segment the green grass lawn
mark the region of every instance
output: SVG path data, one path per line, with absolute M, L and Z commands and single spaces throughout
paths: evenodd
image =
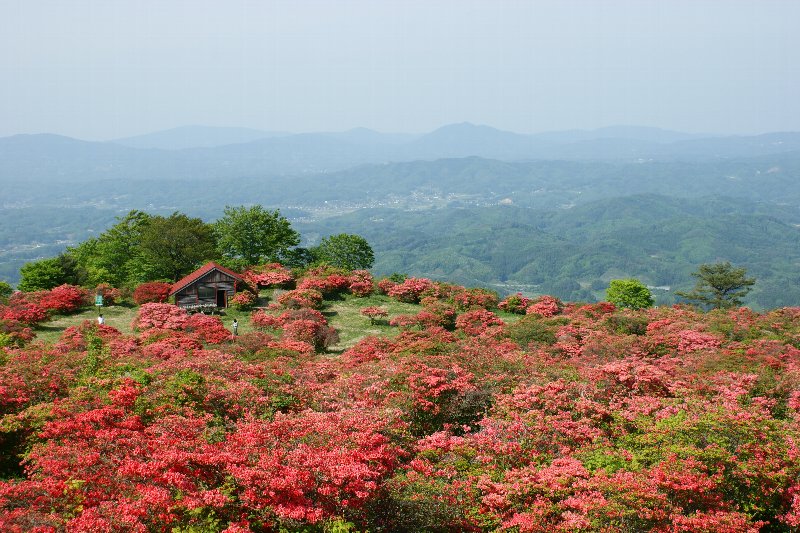
M 330 352 L 340 352 L 354 345 L 361 339 L 367 336 L 394 336 L 399 332 L 398 328 L 389 326 L 389 319 L 401 314 L 413 314 L 418 312 L 421 306 L 399 302 L 383 295 L 372 295 L 368 297 L 356 297 L 348 294 L 344 299 L 340 300 L 327 301 L 322 311 L 328 320 L 329 324 L 338 331 L 340 339 L 339 343 L 329 348 Z M 369 306 L 378 306 L 388 310 L 389 316 L 371 325 L 369 318 L 361 315 L 359 310 Z

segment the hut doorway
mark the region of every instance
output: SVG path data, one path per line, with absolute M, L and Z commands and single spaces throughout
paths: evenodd
M 217 307 L 222 308 L 227 308 L 227 294 L 225 290 L 218 289 L 216 292 L 216 303 Z

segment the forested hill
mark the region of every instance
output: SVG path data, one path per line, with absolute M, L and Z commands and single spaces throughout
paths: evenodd
M 759 281 L 747 303 L 766 308 L 800 303 L 800 278 L 796 267 L 800 259 L 800 214 L 797 209 L 728 198 L 681 199 L 654 195 L 641 195 L 594 201 L 571 209 L 535 210 L 508 206 L 438 209 L 416 212 L 383 208 L 366 209 L 315 223 L 296 224 L 304 235 L 357 231 L 368 239 L 376 251 L 375 273 L 406 272 L 413 275 L 427 275 L 469 284 L 488 284 L 504 293 L 520 289 L 535 293 L 556 294 L 570 300 L 593 300 L 601 297 L 610 279 L 633 276 L 652 286 L 670 286 L 670 290 L 654 290 L 660 303 L 672 303 L 674 290 L 689 288 L 693 283 L 690 273 L 701 263 L 727 260 L 746 267 Z

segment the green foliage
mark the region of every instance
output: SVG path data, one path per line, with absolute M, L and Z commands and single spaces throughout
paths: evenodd
M 57 257 L 26 263 L 20 270 L 21 278 L 18 286 L 19 290 L 26 291 L 48 290 L 63 284 L 79 285 L 85 282 L 84 272 L 72 257 L 62 254 Z
M 742 298 L 750 291 L 756 280 L 746 277 L 746 269 L 733 267 L 729 261 L 711 264 L 702 264 L 697 271 L 691 275 L 697 279 L 694 289 L 690 292 L 675 292 L 680 296 L 704 306 L 712 308 L 725 309 L 742 305 Z
M 367 240 L 358 235 L 342 233 L 323 238 L 320 244 L 312 250 L 313 255 L 317 261 L 327 263 L 333 266 L 347 270 L 368 269 L 373 266 L 375 259 L 374 253 Z
M 175 281 L 194 270 L 204 262 L 217 257 L 214 234 L 211 226 L 205 223 L 200 218 L 191 218 L 182 213 L 175 212 L 168 217 L 153 216 L 142 232 L 139 248 L 148 280 L 165 279 Z
M 651 292 L 645 285 L 638 280 L 630 278 L 624 279 L 612 280 L 606 292 L 606 299 L 618 307 L 634 309 L 639 309 L 651 307 L 654 302 Z
M 213 229 L 217 239 L 217 246 L 223 256 L 242 260 L 247 265 L 255 265 L 267 262 L 277 261 L 281 255 L 300 242 L 300 236 L 291 226 L 290 222 L 277 211 L 266 211 L 260 204 L 248 208 L 244 206 L 234 207 L 226 206 L 222 217 L 213 224 Z
M 142 236 L 153 217 L 141 211 L 132 210 L 124 217 L 117 217 L 117 223 L 96 238 L 90 239 L 69 250 L 69 254 L 87 270 L 89 284 L 96 285 L 106 283 L 116 287 L 127 286 L 131 287 L 146 280 L 144 262 L 141 248 Z
M 0 281 L 0 302 L 6 302 L 13 292 L 12 286 L 8 283 L 4 281 Z

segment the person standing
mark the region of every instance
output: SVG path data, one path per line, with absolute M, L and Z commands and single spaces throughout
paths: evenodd
M 238 323 L 237 319 L 234 319 L 232 325 L 234 337 L 238 335 Z
M 103 315 L 101 314 L 100 313 L 97 319 L 99 325 L 104 325 L 105 321 Z

